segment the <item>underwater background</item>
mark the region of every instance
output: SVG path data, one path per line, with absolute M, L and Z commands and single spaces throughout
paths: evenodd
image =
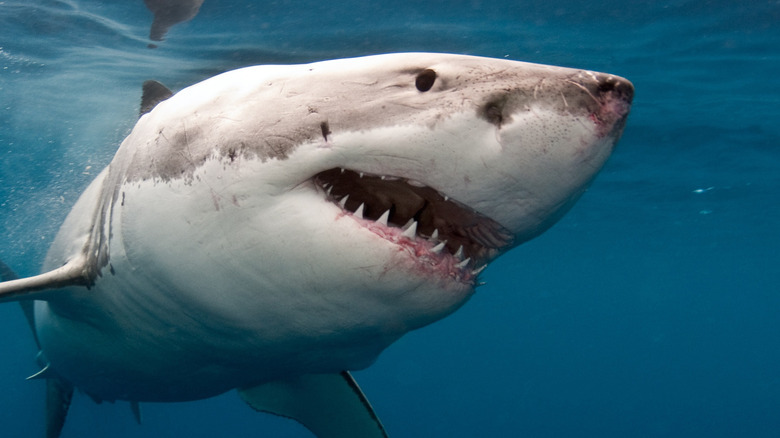
M 142 81 L 155 78 L 176 90 L 225 70 L 253 64 L 294 63 L 398 51 L 452 52 L 575 67 L 618 74 L 632 80 L 637 91 L 623 140 L 589 191 L 565 218 L 545 234 L 500 258 L 482 275 L 486 284 L 458 313 L 398 340 L 369 368 L 354 374 L 392 437 L 780 437 L 780 57 L 780 1 L 597 0 L 457 1 L 251 1 L 205 0 L 195 19 L 173 26 L 157 48 L 148 48 L 152 15 L 141 0 L 84 1 L 1 0 L 0 5 L 0 258 L 22 275 L 36 275 L 56 231 L 81 191 L 109 161 L 137 118 Z M 293 421 L 253 412 L 232 392 L 213 399 L 180 404 L 143 404 L 143 425 L 137 425 L 126 402 L 96 404 L 77 392 L 62 437 L 311 437 L 307 431 Z M 0 437 L 43 437 L 43 382 L 23 379 L 37 371 L 34 342 L 17 304 L 0 304 Z

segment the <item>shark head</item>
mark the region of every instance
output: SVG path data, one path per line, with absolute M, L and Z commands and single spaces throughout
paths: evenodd
M 481 270 L 496 257 L 546 230 L 569 209 L 599 171 L 621 135 L 633 94 L 631 82 L 616 76 L 580 70 L 460 55 L 403 53 L 291 66 L 250 67 L 222 74 L 179 92 L 141 119 L 116 156 L 111 169 L 124 202 L 113 229 L 122 228 L 131 253 L 160 254 L 153 276 L 182 271 L 182 260 L 201 267 L 191 254 L 210 253 L 238 284 L 253 286 L 235 299 L 222 298 L 224 317 L 254 319 L 266 303 L 255 295 L 264 290 L 299 304 L 317 296 L 325 316 L 320 322 L 300 313 L 315 332 L 367 325 L 391 339 L 451 313 L 472 294 Z M 157 250 L 177 235 L 176 250 Z M 188 278 L 202 276 L 199 267 Z M 182 239 L 199 245 L 181 246 Z M 201 299 L 213 305 L 213 296 Z

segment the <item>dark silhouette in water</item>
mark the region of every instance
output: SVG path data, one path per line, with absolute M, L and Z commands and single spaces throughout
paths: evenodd
M 142 100 L 139 117 L 149 112 L 159 103 L 167 99 L 173 95 L 172 91 L 159 82 L 152 80 L 148 80 L 143 83 Z
M 162 41 L 164 36 L 172 26 L 181 22 L 188 21 L 197 15 L 204 0 L 144 0 L 145 5 L 154 15 L 154 20 L 151 27 L 149 36 L 152 41 Z M 150 48 L 158 47 L 154 44 L 149 44 Z

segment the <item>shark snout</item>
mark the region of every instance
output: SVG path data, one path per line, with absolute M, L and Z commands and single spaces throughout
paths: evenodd
M 489 163 L 491 173 L 471 177 L 472 184 L 459 193 L 452 192 L 461 202 L 479 207 L 480 212 L 513 232 L 515 245 L 533 238 L 551 226 L 568 210 L 585 190 L 610 155 L 622 133 L 630 110 L 634 92 L 631 82 L 619 76 L 597 72 L 561 68 L 557 69 L 546 69 L 534 74 L 518 75 L 516 80 L 503 89 L 488 96 L 479 109 L 478 116 L 491 124 L 500 147 L 486 150 L 500 151 L 488 159 L 481 155 L 479 162 Z M 495 202 L 471 198 L 474 183 L 481 176 L 494 191 L 503 195 L 494 197 Z
M 577 74 L 564 80 L 564 88 L 560 91 L 564 101 L 565 113 L 587 115 L 595 125 L 598 138 L 611 137 L 616 141 L 620 136 L 631 108 L 634 91 L 633 83 L 624 78 L 611 74 L 586 71 L 581 71 Z
M 580 70 L 563 69 L 560 75 L 518 76 L 520 80 L 507 86 L 502 90 L 488 95 L 478 109 L 478 116 L 500 129 L 512 124 L 515 119 L 533 111 L 549 111 L 564 117 L 576 116 L 590 119 L 595 123 L 598 135 L 602 137 L 620 133 L 630 110 L 634 92 L 634 88 L 631 82 L 616 75 Z
M 616 140 L 622 133 L 631 105 L 634 93 L 634 88 L 631 82 L 621 77 L 602 73 L 594 73 L 595 80 L 589 84 L 589 89 L 599 103 L 598 109 L 594 112 L 592 117 L 598 128 L 599 135 L 603 137 L 612 137 Z
M 594 94 L 603 99 L 613 99 L 620 100 L 630 105 L 634 94 L 634 88 L 632 83 L 626 79 L 618 76 L 602 73 L 594 73 L 595 80 L 592 85 Z

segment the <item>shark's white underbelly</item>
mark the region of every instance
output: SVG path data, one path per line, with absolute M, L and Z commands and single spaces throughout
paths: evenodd
M 468 299 L 472 287 L 453 282 L 452 294 L 443 299 L 425 289 L 431 287 L 429 274 L 411 275 L 416 257 L 381 238 L 335 208 L 321 208 L 321 195 L 307 187 L 280 200 L 262 199 L 264 209 L 245 201 L 240 170 L 234 179 L 209 177 L 224 163 L 213 161 L 199 169 L 193 181 L 145 182 L 122 185 L 112 209 L 108 264 L 90 289 L 76 287 L 49 302 L 39 301 L 36 306 L 36 326 L 43 354 L 57 373 L 96 398 L 149 401 L 201 399 L 235 388 L 307 373 L 336 373 L 370 366 L 381 351 L 405 333 L 448 315 Z M 78 240 L 88 227 L 75 218 L 65 223 L 49 256 L 49 265 L 62 264 L 70 240 Z M 77 216 L 94 208 L 99 181 L 80 200 L 74 211 Z M 279 212 L 302 210 L 299 204 L 311 204 L 310 212 L 298 218 Z M 350 246 L 350 241 L 376 239 L 373 245 Z M 321 231 L 322 218 L 337 225 Z M 250 162 L 243 171 L 254 171 Z

